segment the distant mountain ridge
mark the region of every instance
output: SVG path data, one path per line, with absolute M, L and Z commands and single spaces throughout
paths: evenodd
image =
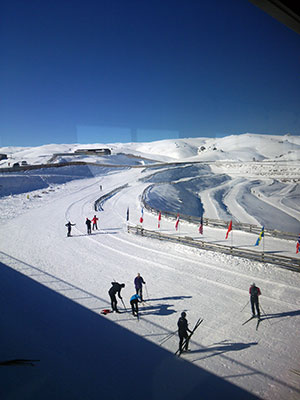
M 8 154 L 8 160 L 3 160 L 0 164 L 3 167 L 9 163 L 20 162 L 25 159 L 29 164 L 45 164 L 52 158 L 54 153 L 70 153 L 69 161 L 77 160 L 86 161 L 108 163 L 112 157 L 121 153 L 134 155 L 143 158 L 150 158 L 160 162 L 183 161 L 260 161 L 268 160 L 277 161 L 295 161 L 300 160 L 300 136 L 284 135 L 267 135 L 247 133 L 246 134 L 232 135 L 220 138 L 207 138 L 203 137 L 195 138 L 170 139 L 151 142 L 116 143 L 106 144 L 97 143 L 91 144 L 51 144 L 35 147 L 4 147 L 0 148 L 0 153 Z M 111 150 L 112 156 L 97 156 L 71 155 L 81 147 L 93 149 L 100 147 L 105 147 Z

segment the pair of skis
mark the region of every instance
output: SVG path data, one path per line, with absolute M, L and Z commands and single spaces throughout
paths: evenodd
M 190 334 L 183 342 L 181 348 L 178 349 L 175 353 L 179 358 L 184 351 L 184 349 L 189 342 L 192 336 L 196 330 L 203 321 L 203 319 L 199 318 Z
M 300 370 L 292 369 L 289 370 L 295 374 L 300 376 Z
M 255 316 L 253 316 L 251 317 L 242 324 L 243 325 L 244 325 L 253 319 L 258 318 Z M 261 321 L 261 319 L 259 316 L 257 322 L 256 326 L 256 330 L 258 330 L 259 325 Z

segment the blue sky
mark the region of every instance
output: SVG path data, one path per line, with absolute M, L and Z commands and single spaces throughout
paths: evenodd
M 197 0 L 107 0 L 65 1 L 11 0 L 0 4 L 1 23 L 0 28 L 0 146 L 14 145 L 32 146 L 50 143 L 104 143 L 159 140 L 167 138 L 200 137 L 216 137 L 248 132 L 271 134 L 300 134 L 300 36 L 246 0 L 212 0 L 208 2 Z

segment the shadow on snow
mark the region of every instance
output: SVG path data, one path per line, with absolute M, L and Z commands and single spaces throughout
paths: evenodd
M 191 351 L 190 353 L 214 353 L 193 361 L 197 361 L 199 360 L 208 358 L 229 352 L 235 351 L 239 351 L 244 350 L 250 347 L 258 344 L 258 342 L 242 343 L 236 343 L 230 342 L 230 343 L 215 345 L 217 346 L 203 348 L 196 350 Z

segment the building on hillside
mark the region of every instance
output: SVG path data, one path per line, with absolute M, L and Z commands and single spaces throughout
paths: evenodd
M 107 148 L 103 148 L 99 149 L 79 149 L 75 150 L 75 154 L 93 155 L 111 155 L 111 150 Z

